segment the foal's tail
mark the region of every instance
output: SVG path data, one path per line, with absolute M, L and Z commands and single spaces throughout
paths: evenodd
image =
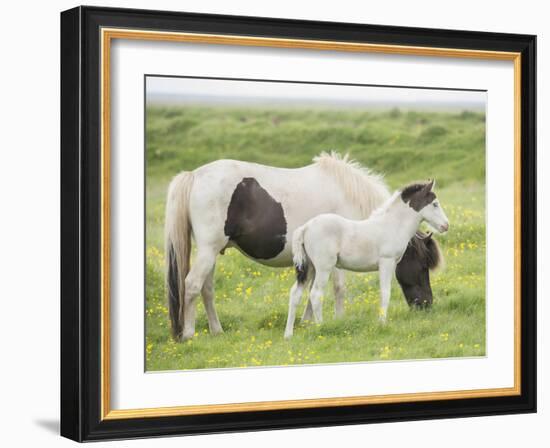
M 308 270 L 308 260 L 306 252 L 304 246 L 304 235 L 306 228 L 305 224 L 304 226 L 299 227 L 294 231 L 293 236 L 292 242 L 293 262 L 295 267 L 297 279 L 298 283 L 303 283 L 307 280 Z
M 189 199 L 193 181 L 193 172 L 182 172 L 172 180 L 169 187 L 166 206 L 165 231 L 166 274 L 165 279 L 168 301 L 172 337 L 177 340 L 182 333 L 185 286 L 185 279 L 189 271 L 190 265 L 191 239 L 191 226 L 189 218 Z

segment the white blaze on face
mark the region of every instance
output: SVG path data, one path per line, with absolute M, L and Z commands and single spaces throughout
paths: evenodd
M 441 233 L 445 233 L 449 228 L 449 222 L 447 217 L 437 198 L 429 204 L 424 207 L 420 212 L 424 220 L 428 222 L 428 224 Z

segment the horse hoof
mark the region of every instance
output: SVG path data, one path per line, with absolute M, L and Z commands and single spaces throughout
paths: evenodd
M 185 333 L 181 335 L 180 340 L 182 342 L 184 342 L 189 340 L 193 338 L 194 334 L 195 333 Z
M 292 338 L 293 334 L 292 332 L 285 332 L 284 337 L 284 339 L 288 340 Z
M 218 334 L 223 334 L 224 332 L 222 328 L 217 328 L 219 329 L 213 329 L 210 331 L 213 336 L 220 335 Z

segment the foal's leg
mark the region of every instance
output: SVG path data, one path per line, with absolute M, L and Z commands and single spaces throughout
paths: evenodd
M 289 304 L 289 308 L 287 322 L 285 331 L 284 336 L 286 339 L 290 338 L 293 334 L 293 330 L 295 319 L 296 313 L 296 309 L 299 304 L 301 300 L 305 284 L 305 282 L 295 282 L 291 289 L 290 293 Z
M 317 324 L 322 323 L 322 305 L 321 298 L 323 295 L 324 290 L 329 279 L 330 274 L 330 270 L 323 270 L 317 269 L 314 281 L 312 287 L 310 295 L 310 300 L 313 312 L 314 319 Z
M 211 334 L 215 335 L 223 332 L 223 330 L 216 311 L 214 304 L 214 274 L 215 270 L 213 267 L 212 269 L 206 278 L 201 291 L 205 308 L 207 314 L 209 326 Z
M 302 323 L 306 322 L 310 322 L 313 321 L 313 311 L 310 299 L 308 298 L 306 306 L 302 315 L 301 320 Z M 311 295 L 311 290 L 313 283 L 313 279 L 311 279 L 309 286 L 309 295 Z
M 345 275 L 344 271 L 335 268 L 332 273 L 333 279 L 333 286 L 335 301 L 335 317 L 342 317 L 344 313 L 344 307 L 345 285 Z
M 381 303 L 379 313 L 379 320 L 383 323 L 385 323 L 387 318 L 387 311 L 390 299 L 391 291 L 391 283 L 396 267 L 396 261 L 392 258 L 381 258 L 379 262 L 379 277 L 380 287 Z
M 344 313 L 345 281 L 345 275 L 344 271 L 336 268 L 334 268 L 332 274 L 333 287 L 335 299 L 335 317 L 342 317 Z M 308 299 L 307 304 L 301 319 L 302 322 L 311 321 L 313 320 L 313 311 L 310 299 L 309 301 Z
M 203 249 L 199 248 L 196 259 L 192 265 L 190 270 L 185 280 L 185 290 L 184 301 L 180 309 L 180 321 L 183 321 L 183 327 L 182 340 L 186 340 L 192 338 L 195 332 L 195 322 L 196 300 L 209 274 L 214 268 L 217 252 L 210 249 Z
M 313 318 L 313 311 L 311 303 L 312 302 L 308 299 L 307 303 L 301 318 L 301 322 L 311 322 Z

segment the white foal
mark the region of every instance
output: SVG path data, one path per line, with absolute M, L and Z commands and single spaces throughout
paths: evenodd
M 433 191 L 434 180 L 427 183 L 412 184 L 398 191 L 366 220 L 350 220 L 335 214 L 321 214 L 305 223 L 294 232 L 292 244 L 293 258 L 297 273 L 297 280 L 290 291 L 289 310 L 285 334 L 285 338 L 292 337 L 297 305 L 301 300 L 307 278 L 309 263 L 314 269 L 314 279 L 310 294 L 314 322 L 322 323 L 322 309 L 321 298 L 331 272 L 335 267 L 352 271 L 361 272 L 379 271 L 381 304 L 380 311 L 380 321 L 385 322 L 390 298 L 391 282 L 397 264 L 403 255 L 411 238 L 415 235 L 421 223 L 425 221 L 439 232 L 444 233 L 449 229 L 448 220 Z

